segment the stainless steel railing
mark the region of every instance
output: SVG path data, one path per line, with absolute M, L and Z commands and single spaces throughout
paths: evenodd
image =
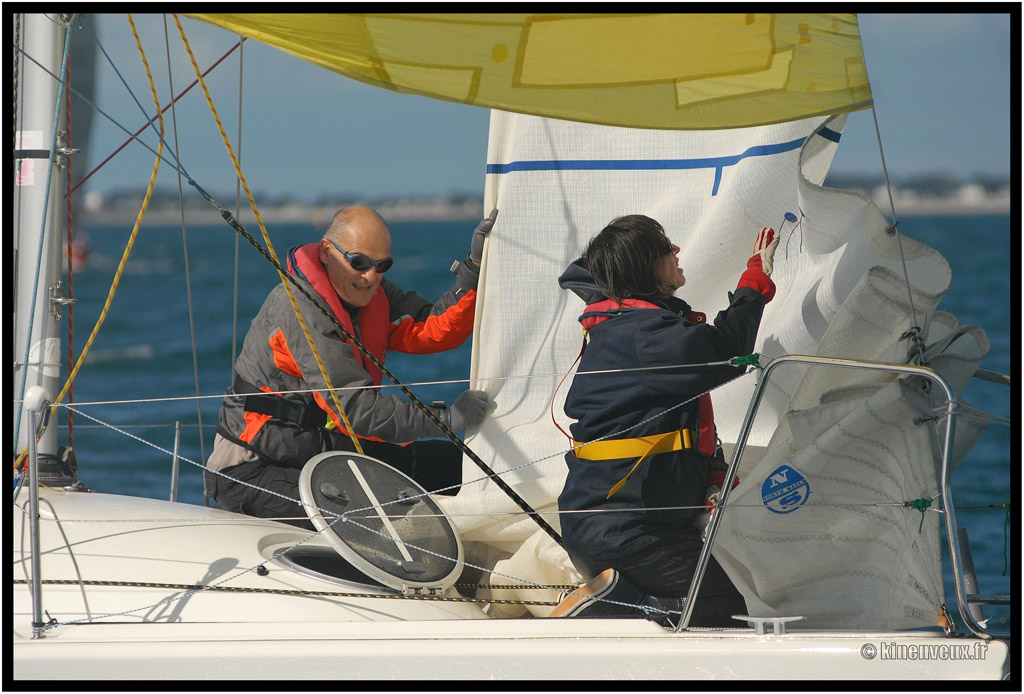
M 694 603 L 709 560 L 716 535 L 756 414 L 772 372 L 781 365 L 789 363 L 870 370 L 918 376 L 938 385 L 946 395 L 946 424 L 943 437 L 941 474 L 938 482 L 940 490 L 959 613 L 970 631 L 979 637 L 988 638 L 1007 635 L 991 631 L 977 618 L 971 606 L 977 604 L 1009 605 L 1009 595 L 982 595 L 968 591 L 965 553 L 958 541 L 959 531 L 950 481 L 950 461 L 954 443 L 955 424 L 959 402 L 949 382 L 934 370 L 924 366 L 797 355 L 788 355 L 772 359 L 763 367 L 742 424 L 718 503 L 717 512 L 713 514 L 707 530 L 707 535 L 682 612 L 677 632 L 688 627 Z

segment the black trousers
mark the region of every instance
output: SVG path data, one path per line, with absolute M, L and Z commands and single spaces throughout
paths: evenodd
M 298 482 L 301 470 L 293 467 L 277 465 L 262 461 L 240 463 L 222 471 L 233 480 L 218 475 L 211 475 L 214 480 L 214 496 L 219 507 L 226 510 L 264 518 L 282 518 L 283 522 L 309 529 L 314 529 L 299 501 Z M 379 459 L 411 477 L 428 491 L 449 495 L 457 493 L 461 478 L 462 452 L 452 441 L 428 439 L 414 442 L 407 446 L 369 441 L 361 442 L 366 455 Z M 235 480 L 249 484 L 237 484 Z
M 624 577 L 640 594 L 662 598 L 687 597 L 703 544 L 697 531 L 666 538 L 647 549 L 621 558 L 598 560 L 569 551 L 569 557 L 587 581 L 610 567 L 620 573 L 620 583 Z M 732 619 L 732 615 L 747 615 L 745 601 L 718 562 L 711 556 L 695 600 L 689 624 L 696 627 L 734 627 L 745 626 L 742 622 Z

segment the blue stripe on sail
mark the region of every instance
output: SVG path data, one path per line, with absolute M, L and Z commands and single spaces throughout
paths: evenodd
M 838 143 L 841 137 L 841 133 L 835 131 L 827 128 L 822 128 L 817 134 L 833 142 Z
M 727 156 L 686 159 L 634 159 L 612 160 L 550 160 L 516 161 L 505 164 L 486 164 L 486 174 L 506 174 L 516 172 L 545 171 L 621 171 L 715 169 L 715 180 L 711 196 L 717 195 L 724 167 L 736 165 L 745 158 L 771 155 L 791 151 L 804 144 L 805 138 L 799 138 L 791 141 L 777 144 L 752 147 L 740 154 Z M 827 139 L 838 142 L 840 134 L 834 131 L 822 128 L 818 133 Z

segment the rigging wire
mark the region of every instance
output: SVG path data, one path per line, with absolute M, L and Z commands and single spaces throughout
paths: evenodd
M 231 331 L 232 337 L 232 344 L 228 374 L 228 381 L 232 381 L 234 363 L 237 353 L 239 304 L 240 244 L 239 235 L 233 234 L 233 279 Z M 238 92 L 238 128 L 237 135 L 239 164 L 242 160 L 242 141 L 244 68 L 244 47 L 239 53 Z M 241 213 L 241 181 L 236 179 L 235 213 L 236 219 Z M 208 487 L 210 480 L 205 473 L 203 477 L 204 495 L 204 502 L 208 504 L 210 498 L 214 496 L 214 491 Z
M 912 341 L 911 349 L 915 354 L 917 364 L 925 365 L 924 356 L 925 348 L 914 302 L 912 285 L 910 279 L 897 218 L 891 185 L 885 159 L 876 109 L 873 103 L 871 109 L 885 183 L 890 205 L 892 224 L 889 230 L 896 236 L 903 273 L 907 291 L 912 326 L 902 335 Z
M 498 474 L 489 468 L 484 471 L 488 476 L 457 484 L 428 493 L 443 492 L 484 481 L 488 479 L 498 480 L 507 485 L 500 476 L 533 466 L 550 459 L 564 455 L 567 451 L 560 450 L 546 456 L 506 469 Z M 655 419 L 659 419 L 673 411 L 695 401 L 712 390 L 722 387 L 753 372 L 749 371 L 737 375 L 725 383 L 710 390 L 692 397 L 630 426 L 594 440 L 599 441 L 620 436 Z M 163 447 L 134 435 L 117 426 L 105 422 L 84 412 L 77 410 L 82 416 L 165 454 L 172 456 L 175 455 Z M 268 489 L 239 480 L 219 471 L 209 471 L 239 484 L 301 505 L 301 501 Z M 538 512 L 528 505 L 524 508 L 519 504 L 523 511 L 543 528 L 546 524 L 539 516 Z M 205 466 L 179 454 L 178 459 L 205 470 Z M 710 367 L 720 366 L 722 362 L 714 362 L 703 365 Z M 572 446 L 569 451 L 574 450 L 586 444 L 579 443 Z M 355 509 L 355 511 L 367 510 L 375 507 L 367 507 L 367 509 Z M 411 496 L 407 499 L 414 499 L 420 497 Z
M 160 128 L 158 132 L 158 148 L 155 150 L 130 132 L 115 119 L 101 109 L 90 99 L 73 88 L 66 76 L 67 61 L 62 61 L 61 75 L 56 75 L 28 54 L 21 45 L 15 45 L 16 57 L 21 56 L 33 63 L 38 68 L 56 80 L 65 90 L 58 89 L 58 107 L 55 117 L 54 132 L 56 136 L 56 120 L 60 112 L 59 104 L 66 92 L 73 93 L 123 131 L 129 133 L 130 137 L 154 154 L 156 158 L 155 164 L 145 196 L 127 245 L 117 268 L 105 303 L 82 352 L 60 393 L 52 404 L 50 412 L 54 412 L 58 404 L 73 382 L 107 314 L 128 258 L 131 253 L 140 225 L 150 201 L 155 183 L 155 177 L 161 161 L 165 161 L 188 177 L 190 184 L 196 185 L 181 164 L 169 162 L 163 156 L 165 141 L 163 135 L 163 112 L 160 108 L 151 73 L 133 24 L 132 29 L 141 55 L 158 115 L 153 118 L 159 120 Z M 84 20 L 78 23 L 88 31 L 135 102 L 140 103 L 96 36 Z M 14 464 L 15 469 L 21 465 L 28 453 L 27 444 L 15 459 Z M 24 401 L 24 386 L 22 396 L 17 400 L 18 408 L 15 421 L 20 421 L 22 405 Z M 31 334 L 32 323 L 36 298 L 36 293 L 33 293 L 32 310 L 29 319 L 29 333 Z M 51 148 L 48 170 L 52 171 L 55 149 Z M 65 37 L 66 41 L 64 54 L 67 55 L 70 39 L 70 30 Z M 46 205 L 49 200 L 49 188 L 51 177 L 47 177 Z M 206 71 L 209 72 L 232 51 L 228 51 L 221 59 Z M 138 133 L 153 124 L 152 118 Z M 41 267 L 41 260 L 37 260 L 36 271 Z M 44 210 L 43 219 L 45 224 L 46 215 Z M 28 364 L 28 353 L 24 362 Z M 43 248 L 40 244 L 39 256 Z M 70 20 L 64 23 L 70 24 Z M 85 178 L 79 184 L 84 183 Z
M 196 409 L 201 457 L 205 461 L 205 438 L 203 434 L 201 401 L 197 398 L 200 394 L 200 387 L 194 305 L 192 291 L 190 259 L 187 230 L 185 219 L 184 196 L 180 169 L 177 173 L 177 180 L 179 199 L 179 208 L 184 267 L 186 295 L 190 333 L 194 381 L 196 398 Z M 174 94 L 173 76 L 169 42 L 169 35 L 165 14 L 163 19 L 169 93 Z M 174 142 L 175 159 L 180 160 L 180 147 L 177 124 L 177 110 L 172 101 L 171 117 Z M 129 21 L 133 21 L 130 14 Z
M 102 161 L 82 178 L 74 187 L 69 190 L 69 195 L 86 182 L 90 177 L 96 173 L 129 144 L 154 123 L 159 116 L 154 115 Z M 202 74 L 207 75 L 237 49 L 241 49 L 247 37 L 242 37 L 239 41 L 206 69 Z M 170 101 L 160 112 L 163 113 L 170 109 L 195 86 L 199 83 L 195 80 L 174 97 Z M 129 132 L 123 127 L 124 132 Z M 96 107 L 90 101 L 91 106 Z
M 66 95 L 74 94 L 96 111 L 108 119 L 117 127 L 128 134 L 130 138 L 66 193 L 70 206 L 71 194 L 131 141 L 136 141 L 156 156 L 156 163 L 141 207 L 127 245 L 114 276 L 107 299 L 85 347 L 60 393 L 52 405 L 51 412 L 54 412 L 64 394 L 71 390 L 73 382 L 106 316 L 126 263 L 134 244 L 142 219 L 149 204 L 155 182 L 155 177 L 161 161 L 165 161 L 162 153 L 165 142 L 163 136 L 163 113 L 195 85 L 199 78 L 173 99 L 167 107 L 161 110 L 147 62 L 133 24 L 132 29 L 144 64 L 158 115 L 149 119 L 145 125 L 133 134 L 116 120 L 100 108 L 90 99 L 73 88 L 67 75 L 70 63 L 69 52 L 71 33 L 70 27 L 71 17 L 65 17 L 64 24 L 69 27 L 66 32 L 64 54 L 60 75 L 56 75 L 28 54 L 20 44 L 21 28 L 21 14 L 16 16 L 15 81 L 16 95 L 21 61 L 17 58 L 24 57 L 63 86 L 63 90 L 57 89 L 58 104 L 55 114 L 54 133 L 56 138 L 61 99 Z M 145 115 L 145 111 L 89 25 L 79 17 L 79 25 L 87 30 L 128 91 Z M 160 123 L 158 150 L 154 149 L 137 137 L 158 119 Z M 245 36 L 201 74 L 205 76 L 245 41 Z M 24 381 L 21 395 L 17 402 L 16 421 L 20 421 L 24 395 Z M 29 451 L 27 445 L 15 459 L 14 468 L 19 467 Z M 35 311 L 36 293 L 33 293 L 32 309 L 29 315 L 28 329 L 30 335 Z M 195 185 L 188 173 L 180 163 L 167 162 L 189 178 L 190 184 Z M 14 101 L 15 115 L 15 150 L 17 147 L 17 112 L 19 101 L 16 96 Z M 56 143 L 56 139 L 50 151 L 48 170 L 52 172 Z M 38 273 L 41 266 L 42 233 L 36 267 L 37 277 L 35 284 L 38 284 Z M 51 176 L 48 176 L 45 201 L 44 205 L 48 205 Z M 27 369 L 29 341 L 24 362 Z M 46 211 L 44 207 L 43 222 L 45 228 Z M 74 360 L 69 352 L 69 362 Z
M 239 289 L 240 259 L 240 238 L 238 234 L 233 234 L 234 248 L 233 265 L 232 320 L 231 324 L 232 332 L 232 346 L 228 368 L 228 382 L 232 380 L 234 364 L 238 351 Z M 242 145 L 243 83 L 244 49 L 239 56 L 238 113 L 239 113 L 237 137 L 240 163 L 242 158 Z M 241 213 L 241 182 L 236 179 L 235 217 L 239 217 Z
M 872 115 L 883 175 L 890 206 L 892 224 L 889 230 L 896 236 L 908 297 L 912 326 L 902 335 L 912 341 L 912 346 L 908 353 L 908 357 L 914 359 L 919 365 L 926 365 L 924 361 L 925 348 L 913 298 L 913 288 L 910 280 L 897 217 L 890 179 L 887 168 L 877 115 L 877 109 L 872 99 L 870 111 Z M 866 77 L 870 78 L 866 63 L 864 67 Z M 914 357 L 910 357 L 911 352 L 916 353 Z
M 547 372 L 545 373 L 506 376 L 478 376 L 473 379 L 453 379 L 412 382 L 405 383 L 405 387 L 417 387 L 467 384 L 472 381 L 481 382 L 507 382 L 519 380 L 535 380 L 561 377 L 561 372 Z M 115 400 L 81 401 L 74 403 L 79 407 L 91 407 L 115 405 L 133 405 L 149 403 L 166 403 L 197 399 L 208 400 L 223 400 L 224 393 L 215 394 L 194 396 L 174 396 Z M 672 369 L 689 369 L 705 366 L 717 366 L 730 364 L 726 361 L 695 364 L 635 367 L 577 372 L 577 376 L 613 373 L 631 373 Z M 964 408 L 958 412 L 958 417 L 968 417 L 985 420 L 1001 426 L 1010 426 L 1013 422 L 1007 417 L 974 408 Z M 337 392 L 356 391 L 369 389 L 384 390 L 398 387 L 392 384 L 334 387 Z M 274 395 L 311 394 L 329 392 L 328 388 L 268 391 L 265 393 Z M 938 419 L 944 418 L 947 413 L 945 407 L 934 407 L 933 412 Z M 143 427 L 174 426 L 172 424 L 122 425 Z M 195 426 L 195 424 L 185 424 L 182 426 Z
M 173 165 L 188 176 L 187 172 L 176 156 L 176 152 L 172 151 L 164 138 L 164 133 L 162 113 L 152 80 L 152 76 L 133 21 L 131 15 L 127 13 L 126 17 L 130 26 L 146 72 L 150 88 L 153 95 L 156 110 L 160 115 L 161 128 L 157 130 L 152 118 L 147 122 L 147 126 L 153 129 L 159 140 L 160 145 L 168 147 L 169 153 L 176 158 Z M 102 44 L 96 39 L 97 45 L 106 58 L 132 100 L 138 107 L 143 116 L 148 116 L 146 110 L 106 51 Z M 87 30 L 92 33 L 91 29 L 85 24 Z
M 67 343 L 68 363 L 74 363 L 74 251 L 73 228 L 73 198 L 70 192 L 72 184 L 72 168 L 69 154 L 69 160 L 66 169 L 66 186 L 67 224 L 67 245 L 66 249 L 67 261 L 67 309 L 68 313 L 67 328 Z M 65 124 L 67 136 L 67 149 L 73 153 L 72 124 L 72 101 L 70 92 L 71 76 L 71 57 L 69 53 L 66 57 L 67 63 L 67 78 Z M 68 429 L 67 450 L 73 451 L 74 445 L 74 417 L 69 413 L 67 424 Z M 73 384 L 68 387 L 68 402 L 74 402 Z

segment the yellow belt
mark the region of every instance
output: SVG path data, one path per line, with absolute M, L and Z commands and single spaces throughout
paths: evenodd
M 627 475 L 613 486 L 606 497 L 610 499 L 626 482 L 631 474 L 647 456 L 668 452 L 692 448 L 692 441 L 689 428 L 666 433 L 635 438 L 603 440 L 581 445 L 573 440 L 573 446 L 581 446 L 573 451 L 578 458 L 595 461 L 637 457 L 636 462 Z

